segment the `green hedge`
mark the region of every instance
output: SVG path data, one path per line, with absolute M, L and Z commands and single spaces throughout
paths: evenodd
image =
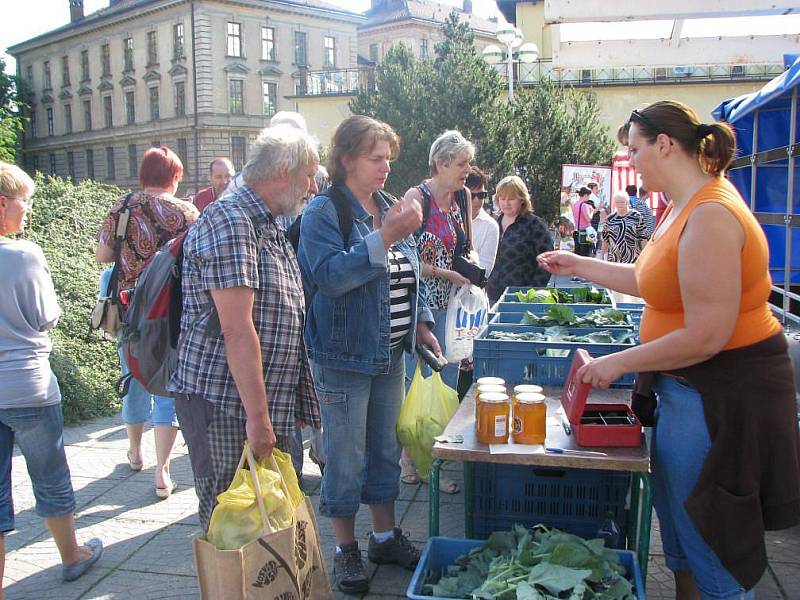
M 77 185 L 57 177 L 37 175 L 32 216 L 25 236 L 41 246 L 49 263 L 62 313 L 58 326 L 51 334 L 54 348 L 50 359 L 51 365 L 60 383 L 65 421 L 72 423 L 100 416 L 111 415 L 119 409 L 119 399 L 114 391 L 114 384 L 120 375 L 115 343 L 102 340 L 93 332 L 89 334 L 87 318 L 96 301 L 99 276 L 104 267 L 94 261 L 95 236 L 100 223 L 112 204 L 124 192 L 117 187 L 85 181 Z

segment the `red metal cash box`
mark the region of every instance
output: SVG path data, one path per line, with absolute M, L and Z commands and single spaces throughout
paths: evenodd
M 627 404 L 586 404 L 592 386 L 577 381 L 576 374 L 580 367 L 588 363 L 591 357 L 585 349 L 577 349 L 561 396 L 561 402 L 579 446 L 596 447 L 637 447 L 641 446 L 642 427 L 640 422 Z

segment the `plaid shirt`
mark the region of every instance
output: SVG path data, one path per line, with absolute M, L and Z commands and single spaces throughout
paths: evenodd
M 300 272 L 294 251 L 260 197 L 246 184 L 235 193 L 211 204 L 188 233 L 185 241 L 182 282 L 183 306 L 178 362 L 169 387 L 175 392 L 200 395 L 233 416 L 245 419 L 246 413 L 227 363 L 224 339 L 207 326 L 215 314 L 210 291 L 243 286 L 256 290 L 252 318 L 260 340 L 264 377 L 271 421 L 276 435 L 288 435 L 294 431 L 294 420 L 299 419 L 314 427 L 320 427 L 320 413 L 303 342 L 305 304 Z

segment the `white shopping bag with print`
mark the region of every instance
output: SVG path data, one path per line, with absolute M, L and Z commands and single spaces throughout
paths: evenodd
M 472 357 L 473 349 L 473 340 L 483 329 L 486 325 L 489 306 L 487 296 L 481 289 L 474 285 L 467 285 L 457 288 L 453 287 L 446 316 L 445 345 L 445 358 L 451 363 L 457 363 L 464 359 Z

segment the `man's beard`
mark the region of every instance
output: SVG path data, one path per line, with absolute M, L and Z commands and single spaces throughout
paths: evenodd
M 281 215 L 291 216 L 295 216 L 299 214 L 304 206 L 307 195 L 307 188 L 304 190 L 302 185 L 294 185 L 285 193 L 277 198 L 275 203 L 278 207 Z

